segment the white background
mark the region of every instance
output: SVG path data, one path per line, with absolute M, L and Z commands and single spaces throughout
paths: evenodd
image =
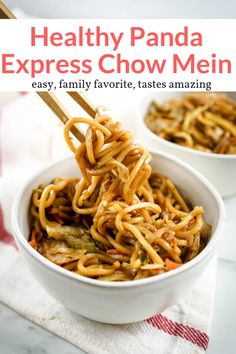
M 42 0 L 38 1 L 26 0 L 4 0 L 11 9 L 16 8 L 22 10 L 30 16 L 46 18 L 132 18 L 218 18 L 231 18 L 235 17 L 236 5 L 234 0 L 165 0 L 121 0 L 117 1 L 103 0 L 89 0 L 89 3 L 83 0 Z
M 18 74 L 1 74 L 1 60 L 0 64 L 0 91 L 32 91 L 32 81 L 57 81 L 62 78 L 69 81 L 77 81 L 81 79 L 92 80 L 96 79 L 113 81 L 123 79 L 134 81 L 140 80 L 145 81 L 196 81 L 212 81 L 212 91 L 234 91 L 236 87 L 236 42 L 233 37 L 236 32 L 236 20 L 130 20 L 123 20 L 118 20 L 8 20 L 0 21 L 0 53 L 14 53 L 16 58 L 23 59 L 58 59 L 90 58 L 93 62 L 93 70 L 91 74 L 58 74 L 55 69 L 49 74 L 39 74 L 32 80 L 29 74 L 22 73 Z M 99 25 L 103 31 L 126 32 L 117 51 L 113 52 L 113 41 L 110 47 L 57 47 L 51 46 L 45 47 L 41 45 L 31 48 L 30 41 L 31 26 L 35 26 L 39 33 L 45 25 L 49 27 L 49 32 L 58 31 L 62 33 L 73 32 L 77 33 L 79 26 L 94 28 Z M 145 39 L 141 40 L 136 47 L 130 47 L 130 26 L 142 26 L 146 32 L 171 32 L 176 33 L 183 30 L 186 24 L 189 28 L 189 33 L 199 31 L 203 35 L 203 47 L 159 47 L 147 47 Z M 150 74 L 146 73 L 140 74 L 102 74 L 99 70 L 97 64 L 99 57 L 105 53 L 120 54 L 126 59 L 167 59 L 167 64 L 163 74 Z M 189 69 L 178 74 L 173 74 L 172 65 L 172 53 L 176 53 L 182 58 L 186 58 L 194 52 L 196 60 L 207 59 L 211 61 L 212 53 L 215 53 L 217 58 L 230 59 L 232 63 L 232 73 L 200 74 L 196 70 L 195 74 L 191 74 Z

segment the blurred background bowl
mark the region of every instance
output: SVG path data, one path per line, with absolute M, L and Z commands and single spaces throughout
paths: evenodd
M 28 213 L 32 190 L 41 183 L 47 183 L 57 176 L 80 176 L 79 169 L 73 157 L 61 160 L 44 168 L 36 174 L 27 182 L 15 201 L 12 218 L 12 227 L 15 239 L 20 251 L 31 269 L 32 273 L 46 291 L 65 306 L 73 311 L 91 319 L 107 323 L 129 323 L 143 320 L 161 312 L 187 294 L 195 282 L 205 270 L 215 252 L 218 239 L 221 232 L 225 216 L 224 205 L 219 195 L 206 179 L 197 172 L 182 162 L 163 153 L 153 153 L 152 165 L 153 169 L 170 177 L 181 191 L 193 205 L 202 205 L 204 209 L 204 218 L 206 222 L 212 225 L 212 234 L 208 243 L 201 253 L 191 261 L 172 271 L 156 276 L 136 281 L 118 282 L 108 282 L 95 280 L 72 273 L 56 265 L 45 258 L 32 248 L 28 243 L 28 239 L 30 231 Z
M 142 98 L 139 116 L 138 140 L 144 144 L 148 148 L 169 153 L 171 156 L 175 156 L 185 161 L 195 168 L 207 178 L 214 186 L 218 191 L 222 197 L 227 197 L 236 193 L 236 185 L 235 181 L 236 175 L 236 155 L 229 155 L 208 153 L 184 147 L 161 138 L 150 130 L 144 122 L 145 115 L 147 114 L 149 106 L 152 101 L 155 101 L 160 104 L 169 99 L 180 98 L 184 96 L 187 92 L 170 92 L 162 93 L 156 92 L 147 94 Z M 227 95 L 236 101 L 236 93 L 227 92 Z

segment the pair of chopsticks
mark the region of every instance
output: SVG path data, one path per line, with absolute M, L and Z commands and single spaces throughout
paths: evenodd
M 57 98 L 52 92 L 41 92 L 36 92 L 40 97 L 64 124 L 72 117 L 70 115 L 61 103 Z M 93 118 L 95 119 L 96 111 L 93 105 L 86 98 L 83 93 L 75 92 L 66 92 Z M 0 19 L 17 19 L 14 15 L 6 5 L 0 0 Z M 73 134 L 81 143 L 84 142 L 85 138 L 81 131 L 79 131 L 74 125 L 71 130 Z
M 62 122 L 62 123 L 66 124 L 67 122 L 71 117 L 67 111 L 61 103 L 53 93 L 49 92 L 36 92 L 47 105 L 56 115 Z M 75 100 L 93 119 L 96 115 L 96 111 L 94 107 L 87 99 L 83 94 L 84 93 L 74 92 L 67 92 L 69 96 Z M 84 142 L 85 138 L 82 132 L 79 130 L 74 126 L 71 129 L 71 131 L 76 138 L 82 143 Z

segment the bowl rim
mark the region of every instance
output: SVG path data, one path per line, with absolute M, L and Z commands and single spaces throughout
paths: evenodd
M 162 274 L 138 280 L 112 282 L 100 281 L 77 274 L 75 274 L 57 265 L 50 261 L 30 246 L 27 240 L 24 236 L 18 223 L 18 219 L 21 207 L 21 200 L 29 186 L 39 175 L 51 169 L 57 165 L 70 160 L 75 162 L 74 157 L 68 157 L 51 162 L 45 165 L 39 169 L 26 181 L 17 195 L 14 202 L 12 212 L 12 226 L 13 234 L 15 239 L 31 257 L 35 258 L 40 264 L 52 271 L 56 271 L 57 274 L 88 285 L 103 288 L 131 288 L 146 285 L 157 282 L 163 281 L 188 270 L 193 267 L 209 254 L 217 241 L 223 226 L 224 221 L 226 217 L 224 204 L 222 199 L 216 189 L 212 186 L 208 180 L 197 171 L 186 163 L 181 160 L 166 153 L 157 151 L 154 149 L 149 149 L 152 155 L 161 156 L 170 160 L 178 164 L 199 179 L 211 193 L 215 200 L 219 217 L 217 221 L 215 230 L 206 246 L 195 258 L 176 269 Z
M 163 144 L 170 148 L 179 150 L 181 152 L 185 152 L 202 157 L 206 157 L 215 159 L 228 160 L 232 160 L 236 159 L 236 154 L 222 154 L 212 153 L 201 151 L 188 147 L 183 146 L 169 141 L 163 138 L 162 138 L 156 134 L 149 128 L 145 122 L 145 116 L 141 118 L 142 124 L 143 125 L 144 125 L 147 132 L 150 136 L 151 137 L 155 139 L 162 144 Z

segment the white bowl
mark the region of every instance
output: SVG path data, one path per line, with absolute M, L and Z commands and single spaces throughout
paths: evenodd
M 149 129 L 144 122 L 144 118 L 148 110 L 149 104 L 153 101 L 160 103 L 170 99 L 181 97 L 186 93 L 169 92 L 167 93 L 151 93 L 146 95 L 141 105 L 141 109 L 139 113 L 141 112 L 140 122 L 138 136 L 138 140 L 150 149 L 157 149 L 155 150 L 166 152 L 183 160 L 195 168 L 207 178 L 219 192 L 222 197 L 227 197 L 236 193 L 236 184 L 235 180 L 236 176 L 236 155 L 229 155 L 208 153 L 181 146 L 163 139 L 158 136 Z M 235 93 L 226 93 L 234 99 L 236 98 Z
M 14 237 L 21 252 L 39 283 L 56 299 L 69 309 L 88 318 L 107 323 L 129 323 L 139 321 L 161 312 L 171 305 L 175 303 L 190 290 L 193 284 L 204 271 L 214 254 L 217 242 L 225 216 L 224 206 L 222 200 L 216 190 L 197 172 L 190 167 L 176 159 L 162 153 L 153 153 L 152 166 L 154 171 L 158 171 L 170 177 L 189 200 L 195 205 L 203 205 L 205 212 L 204 217 L 213 227 L 212 235 L 206 247 L 196 258 L 175 270 L 156 276 L 148 278 L 142 280 L 112 283 L 87 278 L 68 271 L 54 264 L 35 251 L 28 243 L 29 230 L 28 215 L 29 204 L 32 190 L 41 183 L 47 183 L 57 176 L 80 176 L 79 168 L 73 158 L 65 159 L 51 164 L 40 171 L 29 180 L 17 197 L 14 205 L 12 219 Z

